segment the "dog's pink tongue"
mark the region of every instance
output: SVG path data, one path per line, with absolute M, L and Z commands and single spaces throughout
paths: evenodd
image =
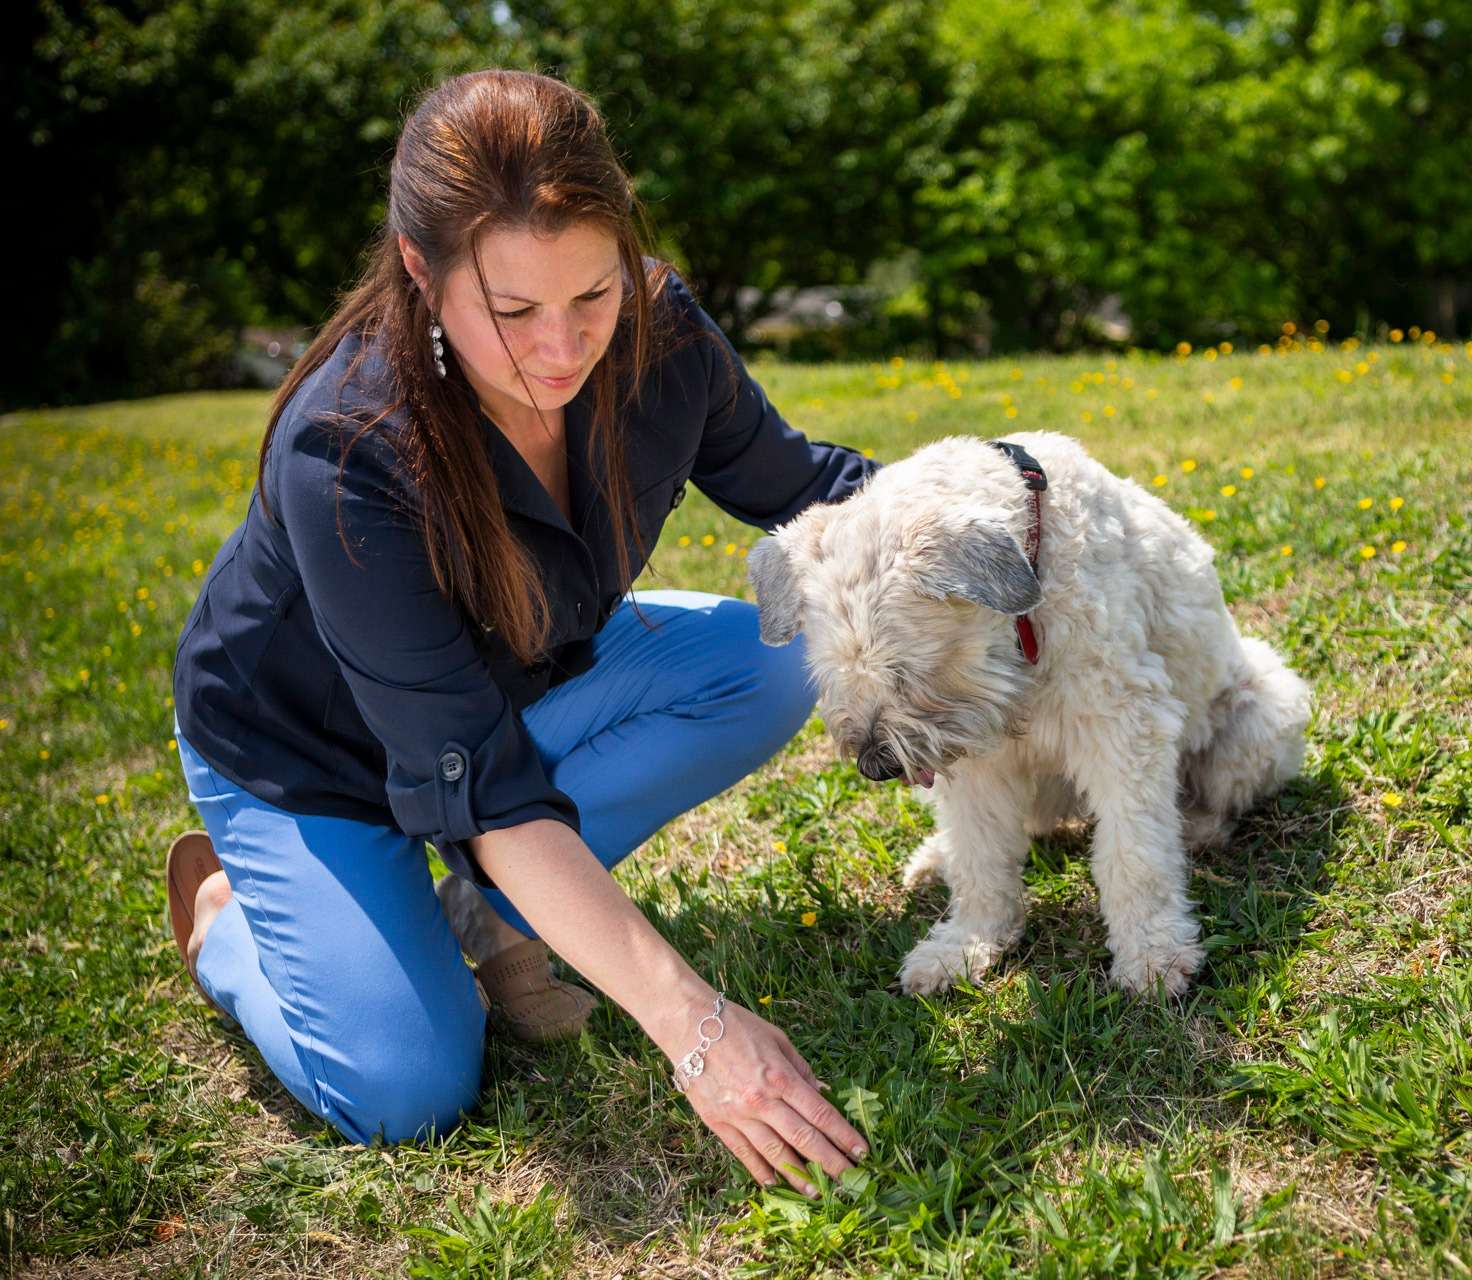
M 928 768 L 919 770 L 916 775 L 911 781 L 911 785 L 919 785 L 928 788 L 932 787 L 934 780 L 934 771 Z

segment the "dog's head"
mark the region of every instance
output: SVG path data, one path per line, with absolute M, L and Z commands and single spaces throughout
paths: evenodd
M 819 709 L 842 755 L 854 757 L 863 776 L 878 781 L 900 778 L 927 786 L 963 753 L 985 753 L 1021 724 L 1021 696 L 1031 677 L 1016 653 L 1014 617 L 1035 608 L 1041 598 L 1037 580 L 999 509 L 886 503 L 867 490 L 839 504 L 813 507 L 751 548 L 747 570 L 757 592 L 762 640 L 775 646 L 804 634 L 807 662 L 819 686 Z

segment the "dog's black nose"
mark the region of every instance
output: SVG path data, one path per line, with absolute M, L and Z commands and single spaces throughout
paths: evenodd
M 901 766 L 893 751 L 887 743 L 878 743 L 870 742 L 858 754 L 858 768 L 862 775 L 872 781 L 881 782 L 895 779 L 901 775 Z

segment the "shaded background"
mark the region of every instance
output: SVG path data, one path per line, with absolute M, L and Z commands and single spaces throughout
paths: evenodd
M 420 90 L 450 74 L 497 64 L 552 71 L 595 95 L 663 241 L 736 340 L 798 358 L 962 353 L 1278 339 L 1285 319 L 1365 334 L 1414 323 L 1450 336 L 1472 320 L 1472 4 L 1406 0 L 934 0 L 552 0 L 487 4 L 424 0 L 150 0 L 136 3 L 48 0 L 11 8 L 0 67 L 15 321 L 3 355 L 3 405 L 77 402 L 238 383 L 262 375 L 245 357 L 275 344 L 278 360 L 329 312 L 383 214 L 387 166 L 401 118 Z

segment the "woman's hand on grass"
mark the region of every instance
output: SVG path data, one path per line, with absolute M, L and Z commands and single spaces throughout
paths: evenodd
M 869 1153 L 862 1136 L 819 1091 L 820 1082 L 783 1031 L 741 1006 L 727 1002 L 722 1013 L 726 1031 L 704 1055 L 704 1070 L 688 1084 L 686 1095 L 699 1116 L 762 1185 L 773 1186 L 779 1173 L 806 1196 L 818 1195 L 803 1167 L 811 1159 L 835 1179 Z

